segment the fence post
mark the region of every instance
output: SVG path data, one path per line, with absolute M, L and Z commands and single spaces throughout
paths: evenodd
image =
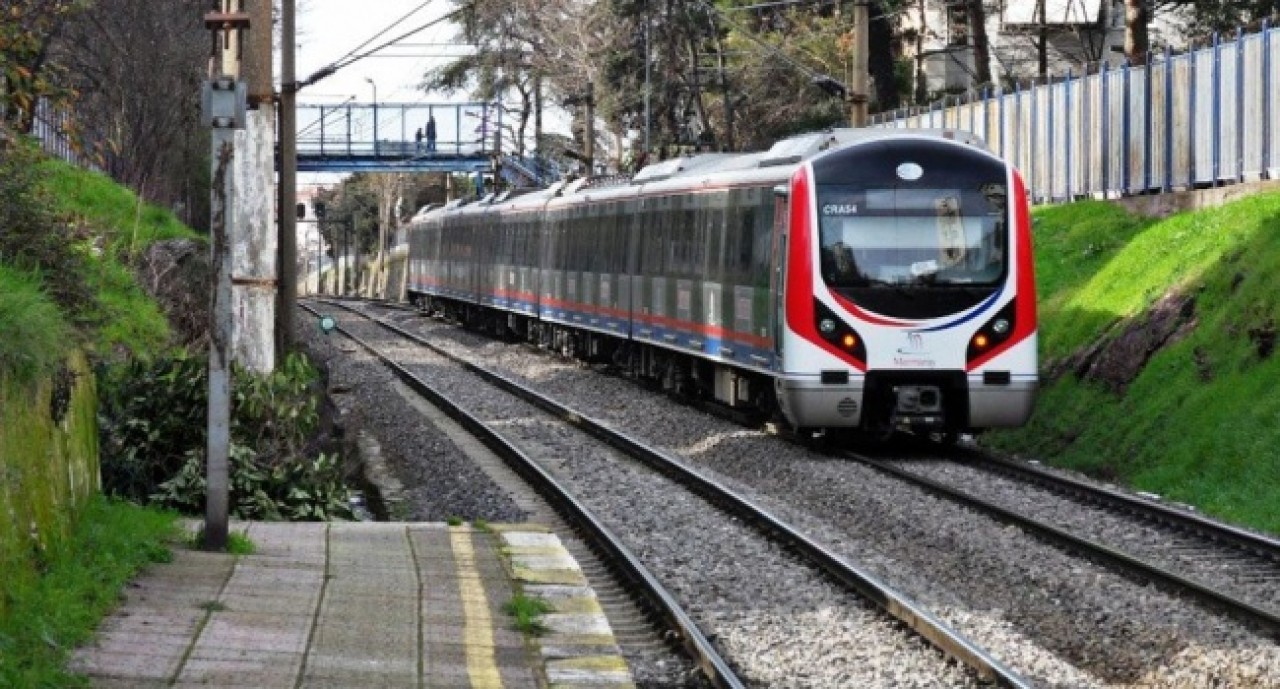
M 1021 161 L 1022 122 L 1021 113 L 1021 91 L 1019 82 L 1014 81 L 1014 140 L 1013 144 L 1014 150 L 1014 161 Z M 1003 136 L 1005 131 L 1002 110 L 1001 136 Z
M 1130 169 L 1131 161 L 1130 157 L 1131 113 L 1130 77 L 1131 71 L 1127 57 L 1122 66 L 1122 83 L 1123 95 L 1122 100 L 1123 106 L 1121 114 L 1122 118 L 1122 145 L 1120 185 L 1118 196 L 1123 196 L 1128 192 L 1130 185 Z
M 1092 187 L 1092 181 L 1090 155 L 1094 139 L 1091 124 L 1089 73 L 1089 67 L 1086 63 L 1082 72 L 1079 98 L 1082 118 L 1080 149 L 1081 153 L 1081 194 L 1088 194 Z
M 1063 82 L 1064 122 L 1065 154 L 1064 185 L 1066 202 L 1070 202 L 1074 199 L 1072 154 L 1073 144 L 1072 138 L 1073 128 L 1072 90 L 1075 79 L 1072 69 L 1068 69 L 1066 76 Z
M 1100 152 L 1101 172 L 1100 188 L 1103 198 L 1106 198 L 1111 179 L 1110 160 L 1111 134 L 1108 122 L 1100 122 L 1099 132 L 1100 136 L 1099 147 Z M 1109 119 L 1110 111 L 1110 95 L 1108 67 L 1105 61 L 1100 66 L 1099 76 L 1100 90 L 1100 109 L 1104 117 Z
M 1164 70 L 1165 86 L 1164 97 L 1165 115 L 1164 119 L 1165 123 L 1164 131 L 1165 137 L 1165 154 L 1164 158 L 1165 168 L 1164 180 L 1162 187 L 1165 193 L 1172 191 L 1173 175 L 1173 101 L 1172 93 L 1173 81 L 1172 49 L 1166 45 L 1164 53 Z
M 1051 79 L 1045 78 L 1043 86 L 1039 87 L 1044 91 L 1044 106 L 1048 111 L 1044 125 L 1044 158 L 1048 158 L 1048 152 L 1053 151 L 1053 111 L 1053 84 Z M 1051 160 L 1044 160 L 1044 199 L 1053 200 L 1053 164 Z
M 1270 86 L 1271 80 L 1271 38 L 1272 30 L 1269 24 L 1269 20 L 1264 20 L 1262 27 L 1263 43 L 1262 56 L 1262 155 L 1260 175 L 1265 175 L 1269 177 L 1269 170 L 1271 166 L 1271 91 Z
M 1221 51 L 1220 34 L 1213 32 L 1213 71 L 1211 83 L 1213 88 L 1212 97 L 1212 120 L 1211 151 L 1212 160 L 1210 185 L 1216 187 L 1220 176 L 1221 165 L 1222 105 L 1221 107 L 1222 86 Z
M 1144 159 L 1143 192 L 1148 192 L 1152 186 L 1153 125 L 1152 121 L 1153 111 L 1153 66 L 1152 51 L 1147 51 L 1145 58 L 1144 81 Z
M 1197 160 L 1196 151 L 1196 123 L 1197 71 L 1197 60 L 1194 52 L 1189 52 L 1187 56 L 1189 61 L 1188 68 L 1189 92 L 1188 107 L 1188 137 L 1187 141 L 1188 157 L 1187 189 L 1193 189 L 1195 185 L 1195 177 Z
M 1243 27 L 1238 27 L 1235 40 L 1236 50 L 1236 149 L 1236 182 L 1244 182 L 1244 136 L 1245 120 L 1244 113 L 1245 107 L 1244 72 L 1245 68 L 1244 61 Z

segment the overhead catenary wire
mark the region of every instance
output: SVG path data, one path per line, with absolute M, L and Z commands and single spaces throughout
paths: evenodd
M 318 70 L 307 78 L 294 86 L 296 90 L 315 83 L 354 63 L 371 56 L 407 38 L 452 19 L 470 8 L 469 6 L 463 6 L 441 16 L 374 47 L 362 53 L 358 53 L 354 50 L 338 60 Z M 366 41 L 361 47 L 368 45 L 370 41 Z
M 401 24 L 406 20 L 426 7 L 433 0 L 426 0 L 365 41 L 351 50 L 346 54 L 339 58 L 334 62 L 340 62 L 350 57 L 397 26 Z

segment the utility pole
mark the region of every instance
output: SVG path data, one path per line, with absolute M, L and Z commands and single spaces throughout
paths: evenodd
M 645 62 L 643 99 L 644 103 L 644 154 L 646 163 L 650 162 L 649 157 L 651 153 L 651 68 L 650 45 L 650 25 L 649 2 L 646 0 L 644 14 L 644 58 Z
M 868 30 L 869 16 L 867 0 L 853 0 L 853 46 L 854 52 L 852 70 L 850 101 L 850 126 L 857 128 L 866 126 L 868 117 L 868 104 L 869 100 L 868 89 L 869 82 L 868 67 L 869 34 Z
M 281 88 L 279 110 L 279 135 L 280 139 L 278 216 L 280 280 L 277 287 L 275 344 L 277 357 L 282 358 L 294 347 L 294 315 L 296 304 L 297 225 L 294 210 L 297 203 L 296 180 L 296 146 L 297 142 L 296 119 L 296 98 L 297 90 L 295 53 L 296 49 L 295 0 L 281 0 Z
M 589 177 L 594 174 L 594 86 L 592 82 L 588 82 L 585 100 L 584 145 L 584 153 L 587 170 L 585 174 Z
M 232 295 L 232 241 L 237 229 L 235 225 L 236 177 L 235 133 L 246 126 L 247 85 L 239 78 L 239 38 L 251 25 L 248 14 L 231 11 L 230 0 L 223 0 L 219 10 L 205 14 L 205 24 L 212 34 L 212 50 L 209 80 L 205 82 L 202 94 L 202 119 L 212 127 L 211 224 L 212 262 L 210 350 L 208 369 L 208 398 L 206 466 L 206 512 L 203 547 L 211 551 L 225 551 L 228 539 L 230 416 L 230 371 L 233 314 Z

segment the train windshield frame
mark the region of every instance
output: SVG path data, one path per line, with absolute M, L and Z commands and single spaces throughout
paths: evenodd
M 877 312 L 905 317 L 927 318 L 957 311 L 980 302 L 1006 282 L 1009 270 L 1010 215 L 1007 170 L 999 161 L 961 149 L 922 145 L 891 148 L 873 145 L 815 166 L 820 275 L 832 290 Z M 927 290 L 930 299 L 916 298 Z

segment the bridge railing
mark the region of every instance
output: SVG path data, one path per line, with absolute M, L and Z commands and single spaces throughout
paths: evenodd
M 416 156 L 484 156 L 500 149 L 501 108 L 495 103 L 472 102 L 468 103 L 346 103 L 334 105 L 299 104 L 298 109 L 298 155 L 305 156 L 368 158 L 400 158 Z M 428 136 L 429 123 L 434 120 L 435 140 Z

